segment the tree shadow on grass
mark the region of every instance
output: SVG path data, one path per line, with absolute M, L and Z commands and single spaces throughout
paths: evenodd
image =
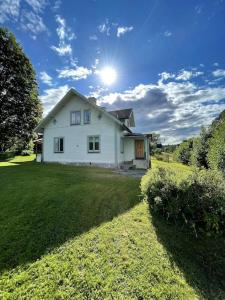
M 104 169 L 66 166 L 54 164 L 41 164 L 28 162 L 25 164 L 19 164 L 11 168 L 5 167 L 0 167 L 0 272 L 13 268 L 19 265 L 34 261 L 49 251 L 60 245 L 69 239 L 73 238 L 105 222 L 110 220 L 134 206 L 138 203 L 139 183 L 137 179 L 124 177 Z
M 202 237 L 197 239 L 193 234 L 180 226 L 171 224 L 160 216 L 150 210 L 150 216 L 156 231 L 158 239 L 168 252 L 172 264 L 176 264 L 183 273 L 188 283 L 198 291 L 199 295 L 205 299 L 225 299 L 225 238 L 220 237 L 216 238 Z

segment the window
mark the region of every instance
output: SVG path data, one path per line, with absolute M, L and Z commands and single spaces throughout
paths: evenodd
M 120 139 L 120 152 L 123 153 L 124 153 L 124 139 L 122 136 Z
M 98 136 L 89 136 L 88 139 L 88 152 L 100 152 L 100 137 Z
M 70 124 L 73 125 L 80 125 L 81 123 L 81 111 L 72 111 L 70 117 L 71 117 Z
M 64 152 L 64 138 L 62 137 L 55 137 L 54 140 L 54 152 L 56 153 L 60 153 Z
M 84 110 L 84 124 L 90 124 L 91 118 L 91 111 L 89 110 Z

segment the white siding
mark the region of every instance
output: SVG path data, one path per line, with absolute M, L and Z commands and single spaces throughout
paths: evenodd
M 124 161 L 130 161 L 134 159 L 135 157 L 135 140 L 131 138 L 125 138 L 124 145 Z
M 50 121 L 44 130 L 43 160 L 47 162 L 55 162 L 92 163 L 110 165 L 117 165 L 115 149 L 116 137 L 121 133 L 120 127 L 112 120 L 92 107 L 91 105 L 78 98 L 77 96 L 73 96 L 67 103 L 58 113 L 53 120 Z M 100 153 L 88 153 L 87 137 L 93 135 L 100 135 Z M 54 137 L 64 137 L 64 153 L 54 153 L 53 144 Z M 81 110 L 81 125 L 70 125 L 70 112 L 80 110 Z M 83 124 L 83 113 L 85 109 L 91 109 L 91 124 Z M 117 154 L 118 160 L 122 159 Z M 120 142 L 116 147 L 120 146 Z M 53 122 L 55 118 L 56 122 Z

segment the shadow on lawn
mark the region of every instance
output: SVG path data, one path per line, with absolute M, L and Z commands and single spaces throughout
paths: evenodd
M 47 252 L 62 244 L 69 239 L 73 238 L 105 222 L 110 220 L 134 206 L 138 203 L 139 181 L 133 178 L 127 178 L 114 174 L 109 170 L 80 167 L 65 166 L 53 164 L 39 164 L 31 162 L 24 164 L 18 164 L 12 168 L 4 167 L 0 167 L 0 272 L 13 268 L 19 265 L 34 261 Z
M 176 264 L 183 273 L 188 283 L 199 292 L 200 295 L 205 299 L 225 299 L 225 238 L 220 238 L 214 239 L 205 237 L 197 240 L 192 234 L 179 226 L 177 226 L 170 224 L 160 216 L 152 212 L 151 211 L 150 216 L 156 231 L 158 239 L 168 252 L 171 259 L 171 263 Z

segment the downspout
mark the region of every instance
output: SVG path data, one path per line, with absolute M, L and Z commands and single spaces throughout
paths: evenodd
M 114 145 L 115 143 L 115 150 L 114 148 L 115 152 L 115 165 L 117 169 L 118 167 L 118 150 L 117 135 L 117 124 L 115 124 L 115 134 L 114 141 L 115 139 Z

